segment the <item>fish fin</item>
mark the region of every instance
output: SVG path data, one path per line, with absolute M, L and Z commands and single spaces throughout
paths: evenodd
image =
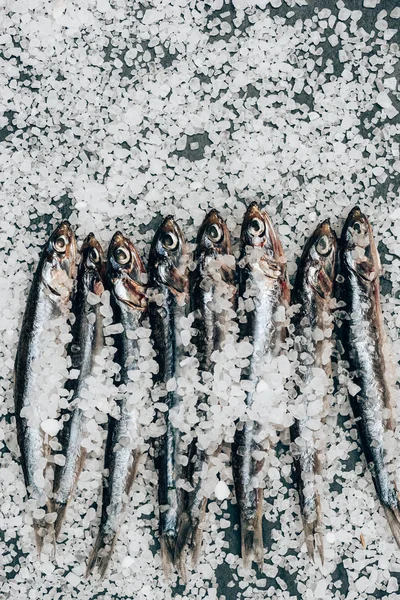
M 55 541 L 57 540 L 60 533 L 65 516 L 67 508 L 67 503 L 54 503 L 53 508 L 53 509 L 57 514 L 57 516 L 54 525 L 54 531 Z
M 257 510 L 255 515 L 249 519 L 242 517 L 241 520 L 241 554 L 244 568 L 250 568 L 253 560 L 257 563 L 260 569 L 262 569 L 264 560 L 264 549 L 262 531 L 262 506 L 263 492 L 262 488 L 257 488 Z
M 113 551 L 116 541 L 116 533 L 106 535 L 102 529 L 100 529 L 88 560 L 86 572 L 86 577 L 88 577 L 93 571 L 96 566 L 97 568 L 101 579 L 103 579 L 107 570 Z
M 160 539 L 161 553 L 162 565 L 164 574 L 168 580 L 171 575 L 173 564 L 174 566 L 175 554 L 175 537 L 167 534 L 163 534 Z
M 393 535 L 400 549 L 400 512 L 399 505 L 395 508 L 388 506 L 383 506 L 387 519 Z
M 78 480 L 84 465 L 86 459 L 87 453 L 86 449 L 81 447 L 74 480 L 68 499 L 66 503 L 62 503 L 52 500 L 51 511 L 57 513 L 57 517 L 54 524 L 54 528 L 55 542 L 58 539 L 69 503 L 75 492 Z M 54 488 L 53 491 L 54 494 Z
M 322 531 L 322 523 L 321 506 L 319 494 L 315 493 L 315 498 L 316 517 L 311 521 L 307 520 L 303 513 L 303 526 L 307 551 L 311 559 L 315 561 L 315 550 L 317 550 L 322 564 L 324 564 L 324 551 Z
M 132 451 L 132 461 L 126 483 L 125 488 L 125 494 L 129 494 L 130 490 L 137 475 L 139 464 L 140 466 L 141 452 L 137 449 Z
M 204 498 L 201 505 L 199 518 L 197 519 L 195 523 L 192 527 L 191 540 L 191 554 L 192 566 L 195 567 L 197 566 L 200 556 L 201 549 L 203 536 L 203 530 L 201 526 L 203 522 L 205 517 L 208 498 Z
M 47 529 L 47 525 L 44 520 L 40 519 L 33 519 L 33 527 L 34 529 L 36 546 L 38 554 L 38 558 L 40 559 L 42 550 L 45 533 L 44 529 L 45 530 Z
M 179 566 L 183 560 L 184 551 L 187 545 L 191 527 L 191 520 L 189 515 L 187 512 L 183 512 L 180 517 L 176 539 L 175 543 L 174 556 L 174 563 Z
M 321 560 L 322 566 L 324 563 L 324 550 L 322 538 L 321 533 L 321 528 L 316 520 L 312 522 L 307 522 L 304 518 L 303 522 L 303 526 L 306 545 L 308 554 L 313 561 L 315 560 L 315 550 L 317 550 Z

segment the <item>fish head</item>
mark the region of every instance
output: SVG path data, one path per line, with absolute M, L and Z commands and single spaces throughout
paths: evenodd
M 196 242 L 196 249 L 194 255 L 194 259 L 204 266 L 207 265 L 209 270 L 212 263 L 211 273 L 215 269 L 226 283 L 233 284 L 234 274 L 234 269 L 226 263 L 223 257 L 232 254 L 230 235 L 226 224 L 224 220 L 216 209 L 212 209 L 205 217 L 199 229 Z
M 77 245 L 75 235 L 68 221 L 62 221 L 52 233 L 45 247 L 43 255 L 43 267 L 41 273 L 41 279 L 52 295 L 68 299 L 70 296 L 73 288 L 76 272 L 77 250 Z
M 371 226 L 366 216 L 361 212 L 360 208 L 357 206 L 352 209 L 347 218 L 343 228 L 341 241 L 343 259 L 349 269 L 355 273 L 358 277 L 367 282 L 372 282 L 378 277 L 381 271 L 381 263 L 374 239 Z
M 146 297 L 146 287 L 147 277 L 145 268 L 141 259 L 134 245 L 128 238 L 118 231 L 114 235 L 110 242 L 108 250 L 106 272 L 106 278 L 116 298 L 121 302 L 131 308 L 140 310 L 144 310 L 147 304 Z
M 196 242 L 197 242 L 196 254 L 205 253 L 214 254 L 231 254 L 231 242 L 228 229 L 224 220 L 216 209 L 212 209 L 205 217 L 199 229 Z
M 245 213 L 241 233 L 241 247 L 242 255 L 246 256 L 248 265 L 251 267 L 258 265 L 263 273 L 270 278 L 277 279 L 286 277 L 286 258 L 281 243 L 273 226 L 271 218 L 265 210 L 261 210 L 257 202 L 252 202 Z
M 332 295 L 336 271 L 337 243 L 336 235 L 330 225 L 329 219 L 328 219 L 319 224 L 307 242 L 303 251 L 298 271 L 298 276 L 303 277 L 307 285 L 311 286 L 322 298 L 329 299 Z
M 89 290 L 97 295 L 101 295 L 104 290 L 105 264 L 105 259 L 103 249 L 93 233 L 89 233 L 83 242 L 81 249 L 81 267 L 87 276 Z
M 154 236 L 151 247 L 149 257 L 149 271 L 153 284 L 162 283 L 168 286 L 172 292 L 179 294 L 186 293 L 188 285 L 188 279 L 186 271 L 186 247 L 182 232 L 172 216 L 167 216 L 159 227 Z

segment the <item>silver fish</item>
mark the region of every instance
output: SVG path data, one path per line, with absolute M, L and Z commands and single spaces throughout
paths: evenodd
M 336 237 L 327 220 L 319 225 L 307 242 L 300 260 L 292 293 L 292 304 L 298 305 L 298 310 L 292 321 L 294 328 L 294 348 L 297 352 L 300 365 L 296 377 L 298 395 L 297 399 L 305 411 L 305 417 L 296 420 L 291 429 L 291 434 L 295 481 L 298 489 L 306 544 L 309 555 L 313 557 L 317 547 L 322 563 L 324 559 L 320 496 L 318 481 L 322 475 L 324 447 L 320 431 L 327 411 L 327 396 L 332 374 L 331 362 L 333 321 L 331 303 L 336 273 L 337 245 Z M 316 376 L 321 382 L 321 390 L 317 393 L 312 384 Z
M 99 243 L 91 232 L 84 241 L 81 250 L 81 258 L 77 278 L 77 289 L 72 302 L 72 312 L 75 316 L 75 321 L 72 326 L 72 340 L 69 350 L 72 360 L 72 368 L 79 371 L 79 377 L 67 381 L 66 388 L 70 393 L 69 408 L 65 415 L 67 417 L 58 438 L 65 461 L 63 466 L 55 464 L 53 488 L 53 509 L 57 514 L 55 525 L 55 538 L 59 535 L 67 507 L 75 488 L 86 457 L 86 451 L 81 445 L 83 440 L 85 423 L 83 411 L 76 405 L 83 390 L 87 389 L 87 379 L 93 372 L 94 360 L 103 346 L 103 333 L 102 316 L 100 312 L 101 303 L 94 304 L 88 301 L 89 294 L 101 295 L 104 290 L 103 280 L 105 263 L 103 252 Z
M 241 252 L 237 270 L 238 286 L 238 297 L 242 304 L 252 302 L 251 310 L 240 309 L 239 313 L 240 319 L 239 340 L 247 339 L 253 346 L 253 351 L 248 364 L 242 371 L 242 378 L 251 382 L 254 390 L 260 378 L 260 369 L 266 357 L 279 354 L 286 335 L 284 323 L 275 321 L 275 314 L 280 307 L 287 307 L 289 302 L 289 289 L 287 277 L 286 261 L 282 247 L 268 214 L 260 209 L 257 203 L 253 202 L 248 208 L 245 214 L 241 234 Z M 242 560 L 245 567 L 249 567 L 253 559 L 261 566 L 263 561 L 262 516 L 263 488 L 260 484 L 255 488 L 255 479 L 259 477 L 265 461 L 254 458 L 254 452 L 261 449 L 255 438 L 260 429 L 258 424 L 251 420 L 238 424 L 232 448 L 232 469 L 240 515 Z M 246 393 L 246 405 L 251 406 L 253 402 L 253 391 Z
M 21 453 L 21 461 L 25 482 L 29 497 L 36 500 L 36 506 L 46 508 L 49 504 L 48 495 L 44 485 L 36 482 L 43 479 L 48 451 L 44 444 L 44 436 L 39 423 L 33 424 L 26 418 L 24 409 L 30 409 L 37 415 L 42 398 L 38 398 L 37 366 L 43 354 L 43 333 L 50 322 L 67 313 L 67 306 L 71 297 L 76 269 L 76 239 L 68 221 L 63 221 L 53 232 L 45 246 L 33 279 L 22 324 L 15 363 L 15 376 L 14 395 L 18 441 Z M 45 532 L 45 521 L 34 519 L 34 525 L 37 547 L 40 554 Z
M 184 350 L 180 337 L 180 318 L 186 314 L 188 306 L 188 279 L 182 261 L 185 255 L 185 246 L 182 233 L 172 217 L 168 216 L 164 220 L 154 237 L 150 251 L 148 268 L 149 274 L 149 317 L 152 333 L 153 344 L 159 369 L 154 382 L 163 388 L 169 380 L 179 377 L 180 369 L 180 362 L 184 356 Z M 175 390 L 167 391 L 165 401 L 169 409 L 165 414 L 166 432 L 155 441 L 155 463 L 158 474 L 158 497 L 160 508 L 160 518 L 159 525 L 161 549 L 164 572 L 168 576 L 175 561 L 175 555 L 179 521 L 183 512 L 184 491 L 177 487 L 177 481 L 182 478 L 182 469 L 177 459 L 180 439 L 179 431 L 173 425 L 170 418 L 170 411 L 180 404 L 180 396 Z
M 221 350 L 227 327 L 231 318 L 229 311 L 233 312 L 233 301 L 236 289 L 234 285 L 234 269 L 227 264 L 226 257 L 231 254 L 231 245 L 229 232 L 225 223 L 217 210 L 213 209 L 206 216 L 198 232 L 196 249 L 194 255 L 196 267 L 190 274 L 190 298 L 191 310 L 195 315 L 193 326 L 198 333 L 193 339 L 197 349 L 197 356 L 201 375 L 212 373 L 214 366 L 212 355 L 217 350 Z M 190 548 L 193 566 L 197 563 L 201 547 L 202 535 L 201 525 L 205 517 L 207 498 L 204 494 L 203 477 L 204 470 L 209 461 L 209 455 L 199 447 L 195 438 L 189 448 L 188 465 L 185 476 L 194 489 L 186 494 L 185 511 L 181 519 L 176 548 L 176 562 L 180 560 L 180 555 L 187 544 Z M 217 308 L 219 300 L 228 300 L 228 308 Z M 207 398 L 202 394 L 198 400 L 198 404 L 207 402 Z
M 342 324 L 343 340 L 352 380 L 360 389 L 356 396 L 349 395 L 357 425 L 363 451 L 371 473 L 378 497 L 383 507 L 394 537 L 400 548 L 400 510 L 398 490 L 388 470 L 385 458 L 384 435 L 387 429 L 394 430 L 395 424 L 392 408 L 390 389 L 387 384 L 385 370 L 385 359 L 382 348 L 385 335 L 380 303 L 379 280 L 381 265 L 370 224 L 366 216 L 360 211 L 359 207 L 355 207 L 350 213 L 344 225 L 341 241 L 341 273 L 344 279 L 343 286 L 343 298 L 347 305 L 348 318 Z M 388 416 L 382 413 L 386 409 Z
M 118 401 L 120 412 L 119 418 L 109 417 L 104 466 L 107 474 L 103 480 L 102 501 L 102 509 L 99 533 L 88 561 L 87 574 L 88 576 L 96 565 L 101 577 L 105 575 L 115 543 L 126 500 L 137 473 L 141 453 L 135 446 L 134 436 L 137 429 L 134 415 L 130 409 L 127 399 L 123 397 Z M 122 324 L 124 331 L 113 336 L 116 349 L 115 360 L 120 367 L 119 377 L 116 383 L 121 389 L 129 383 L 129 372 L 137 367 L 139 357 L 138 340 L 131 334 L 140 326 L 147 306 L 145 281 L 146 273 L 142 261 L 133 244 L 118 231 L 111 240 L 108 251 L 106 275 L 106 283 L 111 292 L 111 304 L 114 315 L 114 322 Z

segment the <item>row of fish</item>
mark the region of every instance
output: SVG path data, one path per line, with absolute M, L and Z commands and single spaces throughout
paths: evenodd
M 320 434 L 332 388 L 331 361 L 335 283 L 341 274 L 341 296 L 348 309 L 340 331 L 351 378 L 359 391 L 351 399 L 364 453 L 379 497 L 396 541 L 400 544 L 400 517 L 397 491 L 385 463 L 384 431 L 394 426 L 383 353 L 383 328 L 379 297 L 380 262 L 368 219 L 357 207 L 352 210 L 345 223 L 340 244 L 327 220 L 319 225 L 304 247 L 291 295 L 284 252 L 269 215 L 253 202 L 245 212 L 240 239 L 240 257 L 234 261 L 227 226 L 216 210 L 209 212 L 199 230 L 196 247 L 190 269 L 183 234 L 172 217 L 167 217 L 156 232 L 150 250 L 147 274 L 138 252 L 128 238 L 118 232 L 112 237 L 106 257 L 92 233 L 83 242 L 77 271 L 78 252 L 75 237 L 68 222 L 61 223 L 48 240 L 35 273 L 23 320 L 15 365 L 15 411 L 22 466 L 29 497 L 44 511 L 34 522 L 38 550 L 50 526 L 56 540 L 86 457 L 82 442 L 85 432 L 85 416 L 78 403 L 93 373 L 94 360 L 104 345 L 101 305 L 92 299 L 109 289 L 114 323 L 123 324 L 120 332 L 114 335 L 115 361 L 119 368 L 114 384 L 121 390 L 118 401 L 119 415 L 108 417 L 100 529 L 88 563 L 88 574 L 96 565 L 103 577 L 110 559 L 126 499 L 137 472 L 140 455 L 134 440 L 136 427 L 126 392 L 130 371 L 137 369 L 139 353 L 135 332 L 148 319 L 158 369 L 153 385 L 161 391 L 167 410 L 156 417 L 164 420 L 164 430 L 154 443 L 155 465 L 158 473 L 159 529 L 163 566 L 167 574 L 174 565 L 185 576 L 186 553 L 191 554 L 193 565 L 198 561 L 207 502 L 203 481 L 210 456 L 194 437 L 187 450 L 187 461 L 177 460 L 181 449 L 181 434 L 172 417 L 182 400 L 176 387 L 169 384 L 184 374 L 185 346 L 182 342 L 182 318 L 193 312 L 196 333 L 193 337 L 200 377 L 206 383 L 215 368 L 214 353 L 222 349 L 230 319 L 236 324 L 237 339 L 249 341 L 253 349 L 241 372 L 241 379 L 246 382 L 246 404 L 250 409 L 266 360 L 287 351 L 289 340 L 286 313 L 292 304 L 292 350 L 296 351 L 297 366 L 294 380 L 300 412 L 290 430 L 294 469 L 308 553 L 313 556 L 316 549 L 323 561 L 323 532 L 319 491 L 323 468 L 324 444 Z M 50 447 L 35 413 L 43 331 L 53 319 L 67 318 L 71 301 L 74 318 L 71 327 L 72 341 L 68 347 L 72 367 L 79 375 L 66 381 L 67 405 L 59 418 L 64 422 L 57 439 L 65 460 L 55 463 L 52 490 L 45 489 L 44 478 Z M 262 519 L 263 510 L 264 458 L 260 423 L 248 417 L 238 422 L 232 448 L 232 470 L 240 516 L 243 565 L 263 562 Z M 207 404 L 207 393 L 199 394 L 196 408 L 200 413 Z M 322 383 L 322 390 L 315 390 L 315 379 Z M 183 479 L 189 486 L 177 485 Z

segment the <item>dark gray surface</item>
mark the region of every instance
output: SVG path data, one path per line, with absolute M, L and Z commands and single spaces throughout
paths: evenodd
M 317 9 L 328 8 L 336 15 L 338 11 L 335 1 L 327 0 L 322 3 L 315 0 L 303 7 L 282 5 L 279 9 L 269 9 L 271 15 L 284 15 L 290 11 L 295 12 L 289 21 L 294 24 L 297 19 L 312 19 Z M 368 32 L 373 28 L 377 12 L 384 9 L 389 13 L 398 3 L 394 0 L 386 0 L 381 2 L 376 9 L 364 9 L 362 0 L 351 0 L 352 10 L 362 10 L 363 14 L 359 22 Z M 176 154 L 191 161 L 199 160 L 203 156 L 204 148 L 211 143 L 206 134 L 191 136 L 185 150 Z M 219 597 L 225 596 L 227 600 L 235 600 L 239 591 L 238 581 L 231 589 L 226 586 L 232 581 L 232 572 L 226 563 L 218 567 Z M 235 11 L 230 3 L 226 2 L 223 8 L 217 12 L 209 12 L 209 27 L 213 25 L 218 28 L 218 20 L 232 22 Z M 323 50 L 323 59 L 322 71 L 328 57 L 333 61 L 334 69 L 333 77 L 342 68 L 338 56 L 340 45 L 333 49 L 327 41 L 320 45 Z M 339 589 L 345 598 L 348 590 L 348 581 L 346 571 L 342 561 L 337 567 L 332 580 L 340 583 Z M 289 593 L 295 598 L 301 598 L 297 591 L 296 575 L 279 568 L 279 575 L 287 584 Z M 232 529 L 226 530 L 226 539 L 229 543 L 229 551 L 236 555 L 240 554 L 240 539 L 237 530 Z M 72 209 L 70 197 L 66 194 L 53 202 L 64 218 L 69 218 Z M 273 541 L 274 531 L 279 528 L 279 520 L 273 523 L 264 519 L 264 545 L 269 546 Z M 32 220 L 32 229 L 43 228 L 49 233 L 53 226 L 55 220 L 49 216 L 48 219 Z M 9 125 L 0 131 L 0 142 L 7 142 L 7 136 L 18 129 L 12 121 L 14 114 L 8 113 Z M 398 187 L 399 182 L 388 177 L 386 183 L 376 187 L 376 194 L 384 196 L 390 184 Z M 373 127 L 369 127 L 369 121 L 372 117 L 372 115 L 365 115 L 361 132 L 364 137 L 369 137 Z M 295 99 L 313 109 L 313 97 L 303 92 Z M 360 455 L 359 451 L 354 451 L 346 463 L 346 469 L 353 469 Z M 276 581 L 259 574 L 259 580 L 266 580 L 264 590 L 277 585 Z M 13 564 L 7 566 L 12 567 L 6 577 L 12 579 L 14 575 L 13 568 L 17 568 L 20 556 L 16 555 Z M 233 523 L 238 523 L 238 512 L 236 506 L 230 505 L 230 513 Z M 179 60 L 179 56 L 174 56 L 167 53 L 164 59 L 165 65 L 170 64 L 175 60 Z M 289 493 L 294 493 L 291 480 L 284 481 Z M 194 141 L 199 142 L 199 149 L 192 151 L 188 145 Z M 289 450 L 281 443 L 275 451 L 279 454 Z M 184 594 L 184 586 L 176 586 L 174 594 Z M 383 282 L 385 294 L 390 292 L 390 281 Z M 253 87 L 247 93 L 257 98 L 259 91 Z M 384 592 L 376 592 L 374 597 L 382 598 L 388 595 Z M 117 54 L 111 47 L 108 56 L 110 60 Z M 388 18 L 389 26 L 396 28 L 398 23 Z M 241 28 L 244 35 L 249 24 L 246 20 Z M 30 81 L 30 74 L 27 70 L 24 75 L 28 86 Z M 132 76 L 132 70 L 127 68 L 125 74 L 128 78 Z M 398 35 L 390 41 L 400 43 L 400 39 Z M 400 68 L 398 63 L 394 75 L 398 77 Z M 348 417 L 341 417 L 341 425 L 347 421 Z M 333 485 L 340 489 L 340 480 Z M 219 36 L 215 35 L 210 39 L 217 41 Z M 392 574 L 400 581 L 399 573 Z M 391 122 L 399 123 L 398 117 Z M 93 598 L 98 596 L 95 592 Z

